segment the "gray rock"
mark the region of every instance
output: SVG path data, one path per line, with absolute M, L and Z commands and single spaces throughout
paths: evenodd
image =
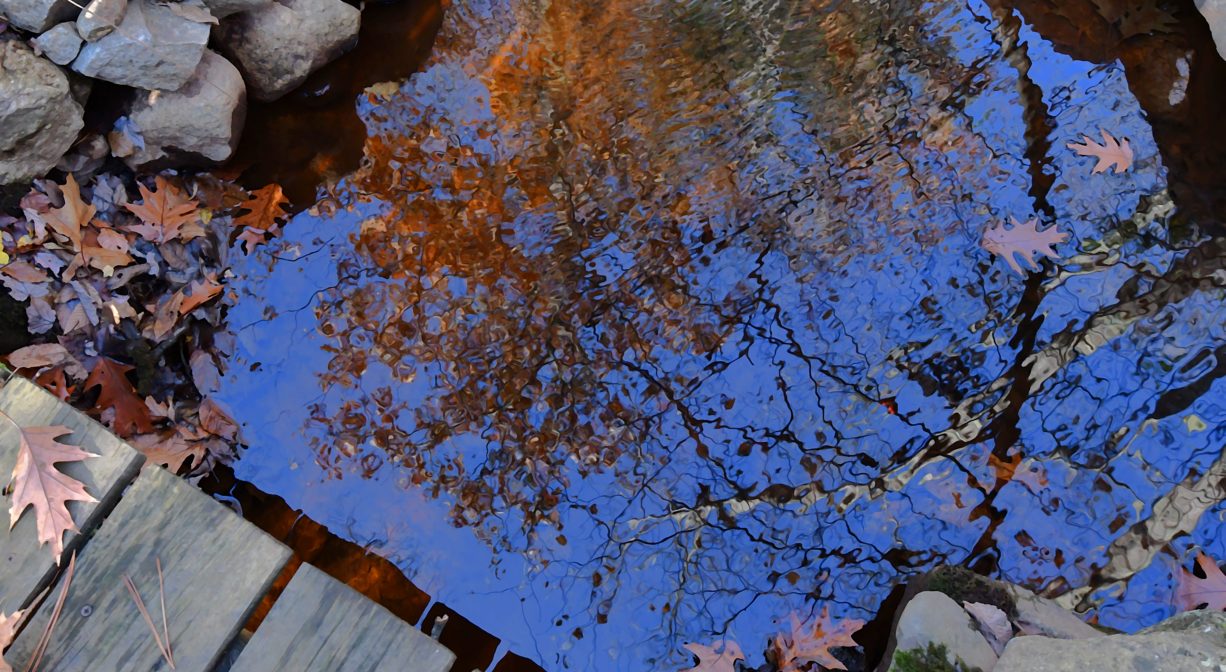
M 242 70 L 253 97 L 263 101 L 275 100 L 301 84 L 311 73 L 351 48 L 356 42 L 360 21 L 360 11 L 339 0 L 278 0 L 262 8 L 234 15 L 220 22 L 218 42 L 222 49 Z
M 8 18 L 8 22 L 14 26 L 31 32 L 40 33 L 61 22 L 72 20 L 79 11 L 78 7 L 68 0 L 0 0 L 0 13 Z
M 1195 5 L 1207 21 L 1212 32 L 1219 54 L 1226 60 L 1226 0 L 1196 0 Z
M 19 41 L 0 41 L 0 185 L 19 183 L 42 175 L 51 169 L 72 144 L 83 126 L 83 109 L 72 97 L 68 80 L 63 71 L 46 59 L 35 55 L 29 46 Z
M 207 6 L 211 14 L 219 19 L 233 15 L 242 12 L 249 11 L 265 7 L 273 3 L 273 0 L 204 0 L 205 5 Z
M 128 0 L 92 0 L 78 16 L 76 23 L 78 33 L 86 42 L 93 42 L 113 32 L 121 23 L 126 12 Z
M 50 60 L 59 65 L 68 65 L 77 56 L 81 47 L 82 41 L 76 30 L 75 25 L 71 22 L 66 22 L 57 25 L 33 40 L 38 50 Z
M 1017 616 L 1014 620 L 1024 634 L 1036 634 L 1061 639 L 1084 639 L 1106 636 L 1102 632 L 1087 624 L 1074 614 L 1058 606 L 1054 601 L 1039 597 L 1025 588 L 1011 584 L 1002 584 L 1010 593 L 1014 600 L 1017 610 Z
M 154 164 L 160 168 L 202 158 L 216 162 L 227 160 L 236 148 L 246 113 L 246 90 L 241 76 L 236 68 L 224 58 L 211 51 L 206 51 L 192 79 L 178 91 L 140 95 L 112 134 L 112 153 L 123 158 L 133 169 Z
M 176 91 L 191 78 L 203 55 L 210 31 L 209 23 L 184 17 L 186 10 L 206 11 L 200 0 L 188 0 L 172 5 L 163 5 L 150 0 L 132 0 L 118 29 L 95 42 L 86 45 L 72 65 L 73 69 L 84 75 L 124 85 L 150 90 Z
M 1194 670 L 1217 672 L 1226 668 L 1226 612 L 1199 611 L 1181 614 L 1160 624 L 1133 635 L 1113 635 L 1087 640 L 1070 640 L 1036 636 L 1016 637 L 1009 643 L 993 672 L 1083 672 L 1094 670 L 1117 672 L 1145 671 L 1150 672 L 1186 672 Z
M 895 652 L 916 649 L 924 650 L 931 644 L 945 646 L 948 660 L 953 665 L 959 658 L 968 666 L 980 668 L 986 672 L 996 664 L 997 658 L 991 646 L 979 632 L 971 617 L 952 599 L 943 593 L 928 591 L 919 593 L 907 603 L 898 621 L 895 632 L 896 644 Z

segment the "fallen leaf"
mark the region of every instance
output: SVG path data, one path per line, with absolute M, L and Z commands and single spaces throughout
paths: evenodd
M 84 389 L 88 389 L 96 386 L 100 387 L 100 392 L 94 411 L 100 413 L 111 408 L 114 413 L 112 428 L 119 435 L 124 436 L 152 431 L 153 426 L 149 410 L 126 377 L 127 372 L 132 371 L 134 367 L 120 363 L 105 357 L 101 357 L 85 382 Z
M 6 615 L 0 612 L 0 672 L 12 672 L 11 666 L 3 659 L 2 652 L 12 643 L 16 636 L 17 628 L 21 621 L 24 612 L 20 610 L 9 615 Z
M 1114 165 L 1114 173 L 1118 174 L 1127 171 L 1132 164 L 1134 157 L 1133 151 L 1129 142 L 1126 138 L 1119 142 L 1104 129 L 1100 129 L 1105 144 L 1100 145 L 1088 136 L 1083 136 L 1083 144 L 1068 143 L 1067 147 L 1074 150 L 1078 155 L 1095 157 L 1098 161 L 1093 170 L 1095 174 L 1104 172 Z
M 1053 258 L 1059 258 L 1052 247 L 1066 240 L 1069 234 L 1059 231 L 1056 225 L 1040 231 L 1037 227 L 1037 219 L 1032 219 L 1023 224 L 1011 217 L 1011 229 L 1002 223 L 995 227 L 990 227 L 984 233 L 980 245 L 990 253 L 1004 258 L 1011 268 L 1019 274 L 1025 275 L 1014 256 L 1021 256 L 1034 271 L 1040 268 L 1034 258 L 1034 254 L 1040 254 Z
M 1177 579 L 1176 602 L 1181 610 L 1193 610 L 1204 604 L 1211 610 L 1226 610 L 1226 578 L 1215 560 L 1203 553 L 1198 553 L 1197 562 L 1205 575 L 1204 579 L 1198 578 L 1191 572 L 1181 568 Z
M 1013 629 L 1007 615 L 999 608 L 993 605 L 984 603 L 963 602 L 964 609 L 978 622 L 980 630 L 999 657 L 1007 643 L 1013 636 Z
M 200 428 L 211 434 L 230 441 L 236 440 L 238 433 L 238 426 L 231 416 L 216 402 L 210 398 L 206 398 L 200 403 L 199 414 L 199 422 Z
M 62 426 L 18 427 L 19 433 L 18 456 L 11 480 L 12 498 L 10 509 L 10 529 L 15 526 L 26 509 L 33 506 L 40 545 L 50 542 L 57 562 L 63 550 L 63 535 L 68 531 L 77 529 L 67 508 L 68 501 L 94 502 L 98 501 L 86 491 L 84 484 L 55 468 L 54 464 L 80 461 L 96 456 L 76 446 L 59 442 L 57 438 L 73 433 L 69 428 Z
M 63 368 L 58 367 L 50 370 L 41 372 L 33 378 L 34 382 L 53 394 L 62 401 L 68 401 L 76 387 L 67 383 Z
M 735 672 L 735 661 L 746 659 L 737 642 L 724 640 L 716 643 L 714 647 L 695 643 L 686 644 L 683 646 L 698 657 L 698 665 L 682 672 Z
M 129 229 L 151 242 L 161 244 L 177 238 L 185 241 L 204 235 L 204 229 L 199 225 L 198 204 L 180 191 L 161 176 L 156 176 L 155 181 L 156 191 L 151 191 L 142 184 L 137 184 L 143 198 L 140 204 L 125 204 L 126 208 L 140 219 L 141 223 L 129 226 Z
M 129 440 L 130 444 L 137 448 L 151 463 L 163 465 L 173 472 L 178 472 L 188 459 L 193 459 L 193 465 L 199 465 L 207 451 L 207 444 L 202 441 L 190 441 L 176 430 L 161 434 L 146 434 L 135 436 Z
M 7 357 L 10 366 L 19 369 L 41 369 L 45 367 L 63 367 L 66 373 L 76 379 L 84 378 L 87 374 L 86 369 L 65 347 L 59 344 L 38 344 L 21 348 L 11 353 Z
M 787 634 L 779 634 L 775 636 L 773 643 L 780 672 L 800 672 L 805 664 L 814 663 L 829 669 L 846 670 L 844 664 L 832 655 L 828 649 L 842 647 L 855 647 L 859 645 L 850 636 L 864 625 L 863 621 L 851 619 L 843 620 L 836 623 L 831 622 L 827 606 L 811 625 L 802 623 L 794 612 L 790 616 L 791 631 Z
M 65 203 L 63 207 L 50 209 L 44 216 L 47 225 L 65 241 L 69 243 L 73 252 L 79 252 L 82 244 L 82 227 L 86 226 L 92 219 L 97 209 L 82 200 L 79 186 L 71 172 L 67 177 L 66 182 L 61 188 Z
M 220 372 L 211 354 L 204 350 L 197 350 L 192 353 L 189 361 L 189 365 L 195 385 L 200 394 L 205 396 L 219 392 L 221 387 Z
M 183 300 L 179 308 L 180 314 L 185 315 L 191 312 L 196 308 L 214 298 L 221 293 L 223 286 L 210 279 L 203 281 L 195 280 L 185 291 Z
M 234 219 L 234 226 L 243 228 L 237 238 L 244 243 L 245 251 L 249 254 L 255 246 L 266 241 L 268 237 L 276 233 L 280 221 L 286 214 L 283 208 L 290 203 L 283 195 L 281 187 L 276 184 L 270 184 L 251 193 L 251 199 L 241 205 L 247 212 Z

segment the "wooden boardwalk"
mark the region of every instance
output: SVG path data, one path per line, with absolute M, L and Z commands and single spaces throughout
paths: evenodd
M 176 672 L 362 672 L 366 671 L 449 672 L 455 655 L 413 626 L 310 565 L 303 564 L 249 640 L 238 634 L 290 557 L 290 550 L 216 501 L 158 466 L 143 466 L 144 457 L 100 425 L 23 378 L 14 376 L 0 388 L 0 408 L 22 426 L 65 425 L 74 432 L 64 439 L 100 457 L 60 465 L 61 470 L 84 483 L 97 503 L 71 502 L 68 507 L 81 531 L 66 536 L 66 556 L 77 550 L 75 576 L 39 669 L 46 672 L 170 670 L 138 610 L 123 580 L 129 576 L 160 628 L 159 560 L 163 570 L 166 617 Z M 11 530 L 0 524 L 0 613 L 33 606 L 35 610 L 4 657 L 17 671 L 26 668 L 55 605 L 59 580 L 49 547 L 37 544 L 33 514 L 28 511 Z M 16 461 L 17 430 L 0 422 L 0 478 L 6 481 Z

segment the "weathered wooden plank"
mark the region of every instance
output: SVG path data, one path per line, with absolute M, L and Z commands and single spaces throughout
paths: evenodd
M 312 566 L 304 564 L 295 575 L 241 654 L 231 672 L 281 672 L 287 670 L 298 672 L 447 672 L 456 658 L 452 652 L 384 608 Z
M 0 390 L 0 408 L 23 427 L 54 425 L 64 425 L 74 432 L 61 441 L 78 445 L 100 457 L 59 465 L 65 473 L 84 483 L 88 492 L 100 501 L 95 503 L 69 502 L 68 508 L 81 533 L 70 533 L 65 536 L 66 554 L 76 547 L 83 534 L 87 535 L 114 505 L 123 489 L 133 480 L 144 460 L 142 455 L 96 422 L 67 405 L 24 378 L 13 376 Z M 38 546 L 34 512 L 28 509 L 13 529 L 9 530 L 7 501 L 0 512 L 0 583 L 0 610 L 10 612 L 26 605 L 54 577 L 55 563 L 50 545 Z M 9 423 L 0 420 L 0 484 L 7 483 L 17 458 L 18 430 Z
M 157 466 L 146 467 L 78 557 L 76 575 L 52 640 L 43 659 L 42 669 L 69 672 L 108 670 L 138 671 L 168 669 L 122 580 L 125 574 L 136 584 L 156 623 L 162 622 L 155 560 L 160 558 L 165 578 L 165 601 L 171 641 L 178 672 L 204 672 L 211 669 L 290 556 L 288 549 L 214 500 Z M 26 666 L 55 601 L 46 599 L 6 656 L 16 669 Z

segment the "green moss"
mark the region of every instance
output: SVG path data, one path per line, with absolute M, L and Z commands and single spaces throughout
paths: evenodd
M 989 604 L 998 607 L 1012 619 L 1017 616 L 1016 604 L 1008 591 L 999 584 L 962 567 L 942 566 L 929 573 L 926 589 L 933 590 L 946 594 L 957 603 L 970 602 Z
M 981 668 L 968 666 L 959 657 L 952 665 L 948 660 L 948 653 L 945 645 L 937 645 L 930 642 L 925 650 L 918 648 L 895 652 L 891 672 L 982 672 Z

